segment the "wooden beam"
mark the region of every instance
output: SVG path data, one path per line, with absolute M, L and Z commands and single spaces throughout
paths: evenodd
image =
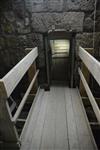
M 3 97 L 3 98 L 7 98 L 7 94 L 5 86 L 3 81 L 0 80 L 0 98 Z M 0 100 L 1 102 L 1 98 Z
M 100 124 L 100 110 L 98 106 L 92 93 L 85 79 L 83 74 L 80 69 L 81 68 L 78 69 L 80 77 L 84 86 L 90 101 L 90 102 L 92 106 L 98 121 Z
M 7 93 L 7 97 L 9 97 L 13 91 L 20 81 L 29 68 L 37 57 L 38 56 L 38 52 L 37 48 L 33 48 L 33 50 L 24 57 L 16 66 L 3 77 L 0 81 L 1 82 L 3 82 Z
M 36 72 L 36 62 L 33 62 L 33 63 L 29 69 L 28 72 L 28 76 L 29 84 L 31 82 Z M 36 92 L 38 88 L 38 80 L 36 78 L 36 80 L 33 87 L 32 88 L 30 94 L 35 93 L 36 93 Z
M 86 110 L 84 108 L 83 102 L 79 91 L 77 87 L 77 92 L 79 96 L 80 100 L 80 103 L 82 107 L 82 111 L 83 111 L 86 122 L 88 127 L 91 139 L 93 141 L 94 149 L 94 150 L 98 150 L 97 145 L 94 138 L 92 130 L 90 126 L 90 125 L 87 115 Z
M 99 85 L 100 85 L 100 62 L 98 61 L 85 50 L 84 48 L 80 47 L 79 48 L 79 55 L 81 59 L 91 73 Z
M 26 101 L 29 94 L 36 79 L 39 72 L 39 71 L 38 69 L 35 75 L 28 88 L 19 106 L 13 118 L 12 119 L 13 122 L 16 122 L 21 112 Z
M 33 48 L 27 48 L 24 50 L 30 52 Z
M 34 111 L 34 107 L 36 103 L 38 100 L 40 92 L 40 87 L 39 87 L 36 94 L 33 102 L 29 112 L 28 114 L 28 118 L 27 116 L 26 121 L 20 136 L 20 141 L 22 142 L 25 137 L 25 133 L 26 134 L 28 130 L 28 126 L 32 116 L 32 114 Z M 45 91 L 41 91 L 43 92 Z M 44 93 L 42 93 L 42 94 L 43 94 Z M 40 96 L 41 96 L 41 95 L 40 94 Z
M 8 142 L 12 143 L 11 142 L 13 143 L 17 143 L 18 141 L 18 136 L 16 128 L 11 120 L 12 118 L 12 117 L 9 106 L 7 100 L 6 95 L 5 97 L 5 92 L 3 97 L 3 93 L 1 96 L 0 94 L 0 131 L 1 137 L 0 135 L 0 140 L 6 143 L 6 142 L 10 143 Z
M 81 64 L 81 69 L 87 82 L 88 84 L 90 80 L 90 72 L 89 71 L 83 62 Z M 87 96 L 86 92 L 83 85 L 81 79 L 80 82 L 79 88 L 81 96 L 83 97 Z M 84 48 L 87 52 L 93 56 L 93 48 Z
M 18 122 L 26 122 L 26 119 L 19 119 L 21 118 L 17 119 Z
M 0 82 L 0 126 L 1 140 L 7 142 L 16 142 L 17 144 L 18 139 L 18 135 L 16 129 L 14 125 L 11 121 L 12 115 L 10 111 L 10 109 L 8 105 L 7 99 L 7 95 L 4 83 L 1 81 Z
M 100 126 L 100 124 L 97 122 L 89 122 L 91 126 L 92 125 L 97 126 L 97 125 Z

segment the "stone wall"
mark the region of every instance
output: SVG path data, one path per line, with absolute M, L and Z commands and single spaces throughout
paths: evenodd
M 25 0 L 25 3 L 28 10 L 32 12 L 59 12 L 74 11 L 89 11 L 93 10 L 93 8 L 94 0 L 83 0 L 85 1 L 81 0 Z
M 7 0 L 0 0 L 0 77 L 1 77 L 5 74 L 20 60 L 25 56 L 25 48 L 28 47 L 33 47 L 38 46 L 39 50 L 39 67 L 42 68 L 45 66 L 44 50 L 43 45 L 43 34 L 54 27 L 56 29 L 65 29 L 70 32 L 74 31 L 75 32 L 77 33 L 76 37 L 77 43 L 79 43 L 83 46 L 88 47 L 92 47 L 92 42 L 93 44 L 92 37 L 92 33 L 88 33 L 88 32 L 92 32 L 93 28 L 93 16 L 94 4 L 94 0 L 40 0 L 13 0 L 15 1 Z M 100 3 L 98 3 L 97 8 L 97 13 L 96 17 L 97 21 L 96 28 L 97 32 L 99 30 L 100 32 L 100 25 L 99 27 L 100 21 L 100 7 Z M 99 42 L 100 36 L 97 36 L 97 40 L 95 40 L 95 43 Z M 100 44 L 95 44 L 98 45 Z
M 10 0 L 7 3 L 2 1 L 0 2 L 0 6 L 4 6 L 2 7 L 4 8 L 0 7 L 0 77 L 2 77 L 17 63 L 25 56 L 25 48 L 29 47 L 33 47 L 38 46 L 39 50 L 39 53 L 41 53 L 43 48 L 43 42 L 42 35 L 40 34 L 33 33 L 33 31 L 31 27 L 31 13 L 24 8 L 26 7 L 22 4 L 17 10 L 11 3 Z M 42 59 L 43 58 L 43 54 L 40 54 L 40 59 L 38 60 Z M 41 64 L 39 60 L 40 65 L 41 66 L 43 66 L 44 61 L 43 60 Z
M 42 31 L 47 31 L 50 29 L 52 29 L 52 24 L 55 25 L 56 28 L 64 28 L 69 31 L 70 30 L 89 32 L 93 30 L 94 18 L 94 4 L 95 0 L 22 0 L 16 0 L 14 1 L 13 2 L 13 9 L 20 12 L 24 12 L 24 9 L 31 13 L 32 17 L 32 28 L 37 31 L 37 30 Z M 96 20 L 97 18 L 96 30 L 98 30 L 100 31 L 99 25 L 100 25 L 100 4 L 99 0 L 97 2 L 97 7 Z M 79 22 L 79 26 L 78 24 Z
M 96 58 L 99 52 L 100 54 L 100 32 L 95 33 L 95 35 L 92 34 L 94 33 L 89 33 L 86 32 L 82 33 L 78 33 L 76 36 L 76 48 L 77 50 L 79 45 L 85 48 L 93 48 L 94 47 Z

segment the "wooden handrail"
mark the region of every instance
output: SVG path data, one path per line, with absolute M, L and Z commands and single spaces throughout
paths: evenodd
M 32 51 L 27 54 L 20 62 L 5 75 L 0 81 L 0 95 L 2 95 L 2 93 L 4 97 L 4 94 L 5 94 L 8 99 L 9 97 L 22 78 L 28 70 L 29 68 L 37 57 L 38 56 L 38 52 L 37 47 L 35 48 L 33 48 Z M 1 87 L 2 87 L 4 88 L 2 89 Z M 3 92 L 2 91 L 3 90 Z
M 79 56 L 88 69 L 95 79 L 99 85 L 100 87 L 100 62 L 98 61 L 84 49 L 85 48 L 79 47 Z
M 100 87 L 100 62 L 98 61 L 83 48 L 81 47 L 79 47 L 79 56 L 85 65 L 93 76 L 99 85 Z M 93 109 L 99 123 L 100 125 L 100 111 L 99 106 L 98 106 L 94 97 L 91 91 L 85 78 L 80 68 L 78 70 L 80 77 L 81 80 L 88 96 Z
M 33 78 L 33 79 L 30 84 L 22 100 L 21 101 L 21 102 L 13 118 L 12 119 L 13 122 L 16 122 L 18 117 L 19 117 L 20 114 L 26 101 L 29 94 L 36 79 L 38 75 L 39 71 L 38 69 L 34 77 Z
M 9 143 L 13 145 L 14 143 L 14 146 L 19 148 L 19 145 L 16 143 L 19 143 L 19 136 L 17 130 L 16 125 L 15 125 L 18 120 L 16 119 L 20 119 L 22 118 L 18 118 L 24 106 L 26 101 L 29 94 L 32 89 L 33 85 L 35 82 L 39 72 L 39 70 L 36 71 L 35 64 L 34 67 L 35 66 L 33 70 L 33 74 L 35 74 L 29 86 L 20 103 L 13 117 L 12 115 L 12 111 L 16 109 L 13 108 L 15 107 L 15 103 L 13 103 L 10 107 L 7 100 L 7 98 L 11 97 L 11 95 L 14 90 L 25 74 L 28 70 L 28 74 L 30 70 L 33 67 L 33 63 L 35 63 L 35 61 L 38 55 L 38 51 L 37 48 L 34 48 L 14 67 L 1 79 L 0 80 L 0 129 L 1 137 L 2 141 Z
M 87 94 L 89 98 L 89 99 L 94 111 L 98 121 L 100 124 L 100 110 L 98 106 L 92 93 L 88 85 L 82 72 L 79 67 L 78 71 L 82 82 L 85 88 Z

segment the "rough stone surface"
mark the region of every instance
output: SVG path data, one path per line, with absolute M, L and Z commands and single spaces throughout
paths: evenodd
M 39 33 L 35 33 L 35 31 L 40 32 L 46 32 L 51 29 L 53 27 L 57 29 L 65 29 L 68 31 L 72 31 L 70 30 L 76 31 L 76 38 L 77 45 L 81 44 L 84 47 L 92 47 L 93 45 L 93 34 L 91 33 L 85 33 L 88 32 L 92 32 L 94 23 L 93 20 L 94 0 L 13 0 L 0 0 L 0 77 L 4 75 L 6 73 L 20 60 L 25 56 L 25 48 L 28 47 L 33 47 L 38 46 L 39 52 L 39 67 L 44 69 L 45 71 L 45 61 L 43 43 L 43 35 Z M 100 31 L 100 4 L 99 0 L 98 0 L 96 18 L 96 31 Z M 95 37 L 95 45 L 96 49 L 99 49 L 100 41 L 100 33 L 98 33 Z M 78 33 L 77 32 L 80 32 L 80 34 Z
M 94 0 L 65 0 L 65 4 L 67 5 L 65 5 L 67 9 L 65 10 L 76 10 L 85 11 L 89 11 L 94 9 Z
M 93 33 L 86 33 L 88 32 L 84 33 L 78 34 L 76 36 L 76 48 L 77 50 L 79 45 L 85 48 L 93 48 L 94 46 L 95 53 L 96 55 L 99 51 L 100 54 L 100 32 L 94 34 L 96 35 L 94 36 L 93 37 Z M 94 40 L 94 45 L 93 43 Z
M 34 12 L 42 12 L 46 11 L 48 12 L 52 12 L 71 11 L 71 10 L 74 11 L 79 11 L 77 10 L 84 11 L 89 11 L 93 10 L 94 6 L 94 0 L 25 0 L 26 7 L 29 11 Z
M 93 48 L 93 34 L 91 33 L 84 33 L 80 34 L 77 34 L 76 36 L 77 46 L 79 46 L 79 45 L 85 48 Z
M 3 14 L 5 14 L 5 18 L 8 19 L 6 20 L 13 23 L 15 21 L 15 17 L 13 11 L 7 11 Z
M 96 12 L 96 29 L 97 31 L 100 31 L 100 9 Z M 99 7 L 100 8 L 100 7 Z
M 92 18 L 91 17 L 86 17 L 84 20 L 84 22 L 83 26 L 85 31 L 93 31 L 94 22 Z
M 34 29 L 34 30 L 43 32 L 47 32 L 48 30 L 52 29 L 52 25 L 54 25 L 56 29 L 65 29 L 69 31 L 71 30 L 78 31 L 83 31 L 83 24 L 84 14 L 82 11 L 81 13 L 77 12 L 69 12 L 67 13 L 59 13 L 61 14 L 57 13 L 33 13 L 32 18 L 33 20 L 32 25 Z
M 25 17 L 24 18 L 22 12 L 20 15 L 18 12 L 10 11 L 7 10 L 7 11 L 2 12 L 2 15 L 0 19 L 0 77 L 4 76 L 10 69 L 24 57 L 26 53 L 25 52 L 25 48 L 29 47 L 33 47 L 31 48 L 38 46 L 39 50 L 39 66 L 42 67 L 45 65 L 44 55 L 43 48 L 43 43 L 42 35 L 34 34 L 31 28 L 31 18 L 30 13 L 26 11 L 25 13 Z M 2 65 L 3 63 L 3 67 Z

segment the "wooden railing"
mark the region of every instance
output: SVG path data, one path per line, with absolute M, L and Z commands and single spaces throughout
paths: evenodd
M 18 118 L 23 108 L 29 94 L 37 78 L 39 71 L 39 70 L 36 71 L 34 76 L 28 88 L 19 105 L 13 117 L 7 100 L 10 96 L 23 77 L 25 74 L 29 69 L 33 63 L 36 59 L 38 55 L 38 51 L 37 48 L 34 48 L 14 67 L 1 79 L 0 80 L 0 134 L 1 132 L 0 141 L 4 141 L 8 143 L 17 143 L 19 140 L 19 138 L 16 127 L 15 125 Z
M 83 48 L 81 47 L 79 47 L 79 56 L 82 61 L 88 69 L 99 85 L 100 85 L 100 62 L 98 61 Z M 85 89 L 91 104 L 95 114 L 99 123 L 100 123 L 100 108 L 98 106 L 98 104 L 97 104 L 95 99 L 92 93 L 86 80 L 80 68 L 78 70 L 80 77 L 81 80 Z

